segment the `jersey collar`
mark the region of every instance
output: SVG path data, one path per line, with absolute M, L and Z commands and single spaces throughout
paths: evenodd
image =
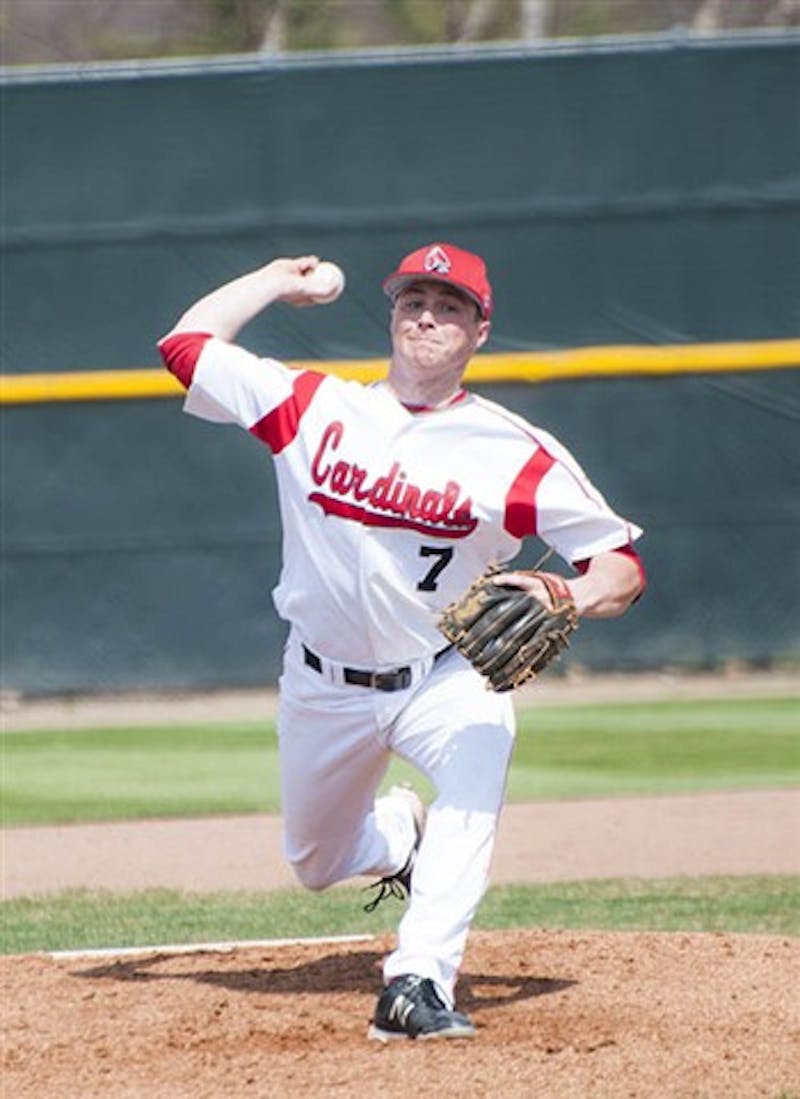
M 463 401 L 468 395 L 466 390 L 461 389 L 449 398 L 437 404 L 417 404 L 398 401 L 406 410 L 412 414 L 419 414 L 443 410 Z

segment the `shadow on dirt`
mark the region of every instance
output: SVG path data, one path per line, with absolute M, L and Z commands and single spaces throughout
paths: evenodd
M 74 977 L 91 980 L 112 980 L 124 982 L 192 981 L 226 989 L 233 992 L 272 995 L 351 993 L 373 994 L 380 981 L 380 965 L 383 954 L 370 950 L 328 955 L 287 967 L 274 964 L 269 956 L 263 957 L 257 966 L 235 968 L 235 955 L 221 957 L 218 968 L 201 967 L 211 956 L 207 953 L 172 955 L 163 953 L 131 960 L 123 960 L 73 972 Z M 574 980 L 564 980 L 516 974 L 512 975 L 482 974 L 466 970 L 459 979 L 459 1004 L 466 1010 L 475 1011 L 563 991 L 578 983 Z M 172 964 L 179 960 L 180 964 L 173 969 Z

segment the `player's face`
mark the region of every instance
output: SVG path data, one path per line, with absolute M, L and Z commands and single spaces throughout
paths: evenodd
M 481 319 L 475 304 L 470 298 L 448 285 L 431 281 L 421 281 L 412 284 L 401 291 L 395 300 L 392 312 L 391 331 L 394 358 L 416 369 L 421 375 L 432 375 L 458 368 L 465 369 L 472 355 L 487 340 L 490 322 Z

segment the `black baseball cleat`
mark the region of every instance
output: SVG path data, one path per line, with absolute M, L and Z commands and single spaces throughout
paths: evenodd
M 447 1007 L 432 979 L 409 974 L 394 978 L 385 988 L 379 998 L 373 1020 L 368 1032 L 368 1038 L 384 1042 L 402 1039 L 472 1038 L 475 1034 L 475 1027 L 465 1015 Z

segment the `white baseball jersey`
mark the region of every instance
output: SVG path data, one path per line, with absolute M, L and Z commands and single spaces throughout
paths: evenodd
M 293 369 L 210 336 L 179 334 L 162 340 L 162 351 L 170 369 L 189 387 L 184 411 L 210 421 L 239 424 L 264 443 L 274 456 L 283 526 L 283 569 L 273 597 L 277 609 L 311 649 L 331 660 L 376 670 L 431 656 L 444 645 L 436 624 L 439 613 L 491 564 L 515 558 L 524 537 L 536 535 L 568 562 L 581 562 L 603 552 L 627 546 L 643 532 L 614 512 L 587 478 L 574 458 L 554 437 L 483 397 L 462 391 L 445 406 L 432 409 L 403 406 L 384 383 L 366 386 L 314 371 Z

